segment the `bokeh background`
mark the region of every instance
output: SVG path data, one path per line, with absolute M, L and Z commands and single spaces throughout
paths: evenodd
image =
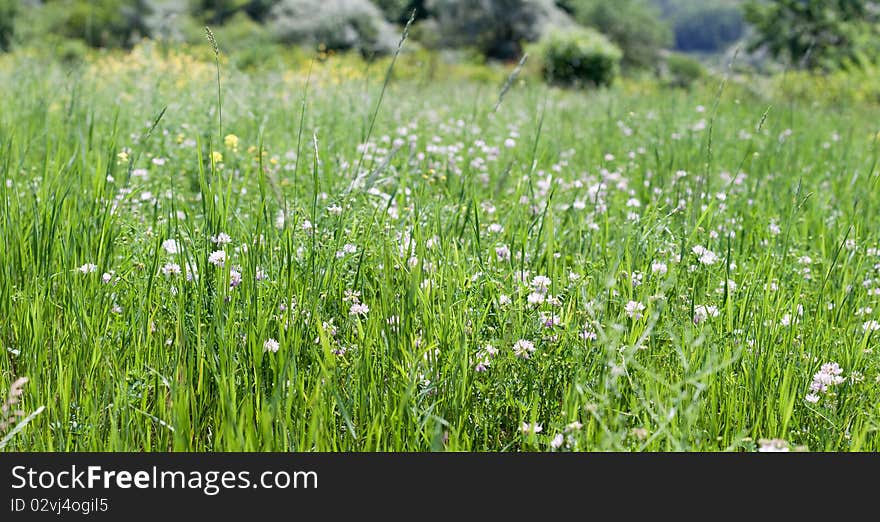
M 0 51 L 30 52 L 34 56 L 52 55 L 73 64 L 90 58 L 96 49 L 103 53 L 128 52 L 151 40 L 198 57 L 211 57 L 204 31 L 206 24 L 215 30 L 223 52 L 233 66 L 242 70 L 261 68 L 304 68 L 315 58 L 349 60 L 352 65 L 374 61 L 395 51 L 402 27 L 415 11 L 406 52 L 419 58 L 408 60 L 424 79 L 502 80 L 526 52 L 530 56 L 524 75 L 567 86 L 596 87 L 628 80 L 688 88 L 715 72 L 725 69 L 748 78 L 742 82 L 757 89 L 779 89 L 778 75 L 795 75 L 784 83 L 789 93 L 808 100 L 869 101 L 880 99 L 877 66 L 879 3 L 861 0 L 349 0 L 0 0 Z

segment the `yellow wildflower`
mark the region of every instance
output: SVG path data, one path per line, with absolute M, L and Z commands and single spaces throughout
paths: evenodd
M 213 151 L 212 154 L 212 159 L 213 163 L 219 163 L 223 161 L 223 154 L 218 151 Z
M 238 148 L 239 142 L 239 138 L 234 134 L 227 134 L 224 139 L 224 143 L 228 149 L 229 148 L 235 150 Z

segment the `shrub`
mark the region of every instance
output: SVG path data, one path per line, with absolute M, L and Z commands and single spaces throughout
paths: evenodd
M 521 43 L 535 41 L 541 38 L 550 27 L 570 26 L 574 24 L 567 15 L 550 0 L 428 0 L 425 5 L 434 15 L 441 44 L 451 47 L 474 47 L 489 57 L 509 60 L 519 58 L 522 53 Z
M 694 59 L 680 54 L 670 53 L 666 57 L 662 64 L 662 70 L 660 75 L 666 85 L 675 87 L 689 89 L 704 76 L 705 72 L 701 63 Z
M 93 47 L 129 47 L 140 38 L 149 34 L 145 22 L 145 16 L 152 10 L 147 0 L 94 0 L 88 1 L 76 0 L 69 4 L 64 4 L 62 11 L 63 15 L 58 27 L 53 27 L 52 31 L 67 37 L 80 39 Z
M 78 64 L 84 61 L 88 53 L 88 48 L 82 40 L 76 39 L 65 39 L 59 41 L 55 50 L 55 56 L 63 63 L 70 65 Z
M 562 85 L 575 86 L 606 86 L 612 84 L 618 73 L 622 54 L 621 50 L 600 33 L 589 29 L 580 28 L 557 32 L 552 32 L 540 43 L 539 48 L 543 76 L 549 82 Z
M 785 63 L 802 68 L 829 71 L 876 64 L 877 57 L 880 52 L 880 13 L 875 2 L 862 1 L 788 0 L 757 1 L 750 0 L 745 5 L 745 18 L 753 27 L 750 50 L 765 48 L 775 57 Z
M 288 43 L 318 46 L 322 45 L 328 49 L 335 50 L 357 49 L 364 55 L 389 53 L 397 46 L 397 32 L 384 18 L 382 12 L 367 0 L 282 0 L 271 9 L 268 20 L 271 28 L 280 43 Z
M 280 45 L 272 41 L 272 36 L 265 28 L 242 11 L 230 17 L 224 24 L 213 29 L 222 51 L 227 55 L 235 66 L 241 69 L 250 69 L 269 64 L 278 58 Z M 204 41 L 204 29 L 199 27 L 198 41 Z
M 565 4 L 572 11 L 577 22 L 584 26 L 594 28 L 609 38 L 623 53 L 622 63 L 625 68 L 652 68 L 656 63 L 659 50 L 673 45 L 673 34 L 671 28 L 652 3 L 644 0 L 570 0 Z

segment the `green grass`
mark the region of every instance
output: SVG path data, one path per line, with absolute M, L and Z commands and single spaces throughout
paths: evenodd
M 0 386 L 28 376 L 19 407 L 27 413 L 45 407 L 5 448 L 28 451 L 548 450 L 561 433 L 561 450 L 756 450 L 760 439 L 784 439 L 793 449 L 880 450 L 880 332 L 865 328 L 880 318 L 880 197 L 877 168 L 877 110 L 863 107 L 824 107 L 741 95 L 734 87 L 630 94 L 625 87 L 596 92 L 564 92 L 517 80 L 493 113 L 501 85 L 392 80 L 376 113 L 384 70 L 345 79 L 317 68 L 306 88 L 306 71 L 246 73 L 222 68 L 222 136 L 219 132 L 215 65 L 149 58 L 133 66 L 104 62 L 73 69 L 8 56 L 0 67 L 0 297 Z M 816 403 L 806 402 L 815 373 L 832 361 L 843 371 Z M 529 358 L 517 357 L 513 347 L 520 338 L 535 345 Z M 717 255 L 714 264 L 702 264 L 693 249 L 700 245 Z M 351 316 L 352 292 L 370 309 L 364 316 Z M 640 318 L 625 313 L 630 300 L 645 305 Z M 208 263 L 216 249 L 228 254 L 223 267 Z M 542 425 L 540 433 L 523 433 L 523 422 Z M 173 255 L 162 246 L 169 238 L 180 246 Z M 177 264 L 184 273 L 164 275 L 166 265 Z M 232 239 L 224 246 L 211 241 L 222 232 Z M 278 352 L 264 351 L 268 339 L 278 340 Z M 718 314 L 694 321 L 710 305 Z M 544 302 L 530 305 L 529 294 L 540 294 Z

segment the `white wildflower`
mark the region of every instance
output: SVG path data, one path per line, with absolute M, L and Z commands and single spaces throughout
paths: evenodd
M 273 338 L 269 338 L 264 342 L 263 347 L 264 351 L 268 352 L 272 352 L 274 353 L 279 351 L 280 345 L 278 341 Z
M 532 342 L 524 339 L 520 339 L 514 343 L 513 348 L 514 354 L 518 357 L 529 359 L 531 354 L 535 351 L 535 347 Z

